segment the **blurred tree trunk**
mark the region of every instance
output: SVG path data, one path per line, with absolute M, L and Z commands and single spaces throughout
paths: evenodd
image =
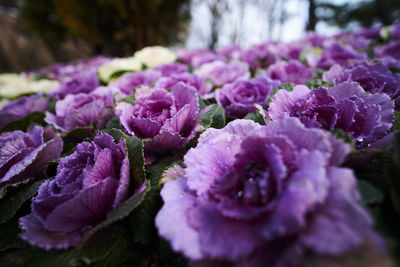
M 315 11 L 316 11 L 316 7 L 315 0 L 309 0 L 309 1 L 308 20 L 306 28 L 307 31 L 315 31 L 316 23 L 317 23 L 317 19 Z M 375 1 L 379 1 L 381 0 L 377 0 Z
M 221 28 L 222 20 L 223 13 L 227 11 L 227 4 L 225 0 L 210 0 L 212 1 L 208 1 L 208 8 L 211 16 L 210 27 L 210 36 L 208 44 L 208 48 L 211 49 L 215 49 L 216 45 L 217 45 Z

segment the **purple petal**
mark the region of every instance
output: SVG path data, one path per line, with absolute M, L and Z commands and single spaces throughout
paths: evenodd
M 110 209 L 115 198 L 115 192 L 119 182 L 113 178 L 107 178 L 83 190 L 74 198 L 56 207 L 47 218 L 44 226 L 49 231 L 70 232 L 91 224 L 96 222 L 102 218 L 104 218 Z
M 184 181 L 184 179 L 179 179 L 166 183 L 161 191 L 161 196 L 164 201 L 164 205 L 157 215 L 155 221 L 159 234 L 163 237 L 170 241 L 174 250 L 182 252 L 188 257 L 195 260 L 202 257 L 199 240 L 199 233 L 189 225 L 187 217 L 189 211 L 196 206 L 194 197 L 189 193 Z
M 43 225 L 39 219 L 33 214 L 30 214 L 21 218 L 19 223 L 21 228 L 26 231 L 21 234 L 21 238 L 29 242 L 30 244 L 41 247 L 49 251 L 52 248 L 62 249 L 66 249 L 72 246 L 76 245 L 82 236 L 81 232 L 54 232 L 44 229 Z
M 183 148 L 183 146 L 187 143 L 186 139 L 180 136 L 179 133 L 172 133 L 165 131 L 162 132 L 162 133 L 154 137 L 154 139 L 149 141 L 145 141 L 144 143 L 144 147 L 146 151 L 148 151 L 160 153 L 164 153 L 170 151 L 174 149 L 178 149 Z

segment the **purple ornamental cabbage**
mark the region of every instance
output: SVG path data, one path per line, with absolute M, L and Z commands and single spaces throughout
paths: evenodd
M 288 62 L 283 61 L 279 61 L 271 65 L 265 73 L 269 77 L 272 79 L 281 81 L 283 83 L 288 83 L 303 84 L 307 82 L 311 78 L 313 73 L 312 69 L 307 67 L 300 62 L 296 60 L 292 60 Z
M 302 51 L 307 48 L 307 46 L 299 44 L 300 43 L 283 43 L 278 46 L 278 54 L 282 57 L 291 60 L 299 60 Z
M 65 78 L 61 82 L 60 86 L 51 92 L 49 93 L 54 97 L 60 100 L 64 98 L 69 94 L 89 93 L 96 89 L 99 85 L 99 80 L 96 71 L 86 71 L 74 74 L 73 76 L 69 76 Z
M 365 91 L 372 93 L 386 93 L 396 102 L 396 110 L 400 110 L 400 76 L 392 73 L 385 65 L 375 62 L 357 61 L 345 66 L 336 64 L 323 74 L 323 80 L 336 84 L 346 81 L 354 81 L 359 83 Z
M 74 95 L 69 94 L 62 100 L 58 100 L 55 107 L 56 115 L 46 111 L 45 121 L 60 130 L 67 132 L 79 127 L 89 126 L 92 122 L 96 123 L 97 129 L 101 129 L 105 127 L 107 122 L 113 115 L 113 110 L 106 107 L 113 106 L 113 95 L 111 90 L 106 87 L 99 87 L 89 94 L 81 93 Z
M 228 46 L 220 47 L 216 49 L 216 53 L 223 56 L 228 59 L 238 59 L 240 55 L 241 50 L 242 50 L 240 46 L 238 45 L 230 45 Z
M 244 79 L 248 79 L 250 76 L 249 67 L 246 63 L 238 61 L 232 61 L 228 63 L 221 61 L 212 61 L 214 62 L 204 64 L 193 73 L 205 79 L 210 79 L 215 86 L 221 86 L 227 83 L 230 83 L 239 80 Z
M 197 147 L 190 149 L 184 158 L 185 170 L 167 173 L 169 179 L 176 179 L 166 183 L 160 192 L 164 203 L 155 220 L 159 234 L 171 243 L 172 249 L 183 254 L 192 261 L 198 261 L 206 266 L 312 266 L 307 260 L 332 259 L 345 255 L 372 243 L 377 251 L 381 252 L 380 240 L 372 231 L 371 220 L 366 211 L 358 204 L 359 196 L 354 175 L 350 169 L 339 167 L 350 150 L 350 146 L 335 138 L 326 131 L 304 127 L 297 118 L 286 118 L 262 126 L 250 120 L 234 120 L 223 129 L 208 128 L 200 137 Z M 335 265 L 319 265 L 315 266 L 337 266 Z M 363 251 L 364 255 L 370 252 Z
M 255 104 L 259 104 L 264 107 L 271 92 L 276 86 L 280 85 L 280 82 L 276 80 L 271 80 L 270 78 L 263 76 L 259 76 L 251 80 L 240 80 L 236 82 L 230 84 L 226 84 L 220 89 L 216 91 L 216 97 L 218 104 L 222 106 L 225 110 L 226 114 L 235 117 L 242 118 L 249 113 L 256 111 Z
M 400 60 L 400 40 L 396 40 L 396 41 L 389 42 L 388 44 L 383 46 L 379 46 L 375 47 L 374 52 L 374 56 L 377 58 L 390 57 Z
M 350 32 L 346 33 L 342 33 L 335 36 L 335 40 L 342 42 L 346 42 L 351 45 L 354 49 L 365 49 L 369 45 L 373 42 L 371 41 L 378 40 L 380 37 L 380 32 L 381 28 L 375 27 L 377 28 L 363 28 L 357 31 Z
M 158 67 L 153 68 L 153 70 L 160 71 L 162 77 L 173 75 L 176 74 L 184 73 L 188 71 L 188 69 L 186 65 L 180 63 L 174 62 L 175 63 L 170 63 L 157 66 Z
M 377 40 L 381 37 L 380 36 L 381 27 L 373 27 L 369 28 L 363 28 L 353 32 L 353 33 L 355 36 L 359 36 L 368 39 L 373 40 Z
M 301 41 L 304 45 L 314 47 L 322 47 L 324 43 L 327 39 L 327 37 L 325 36 L 320 35 L 314 32 L 307 32 L 305 36 L 301 39 Z
M 112 58 L 108 58 L 103 56 L 96 56 L 86 61 L 76 61 L 78 62 L 63 64 L 65 63 L 57 63 L 50 66 L 40 71 L 40 75 L 41 74 L 48 77 L 48 78 L 57 80 L 61 82 L 67 80 L 84 72 L 97 72 L 97 69 L 104 64 L 112 60 Z
M 335 40 L 339 41 L 340 42 L 349 44 L 353 49 L 365 49 L 371 44 L 372 40 L 356 34 L 352 32 L 350 33 L 345 33 L 339 34 L 335 36 Z
M 31 244 L 48 250 L 53 248 L 60 249 L 65 249 L 77 244 L 82 237 L 97 224 L 103 220 L 126 199 L 130 181 L 130 166 L 123 138 L 115 145 L 113 138 L 107 134 L 97 134 L 93 142 L 85 142 L 78 144 L 74 153 L 60 160 L 55 178 L 51 180 L 47 180 L 40 186 L 37 196 L 32 199 L 31 214 L 20 219 L 20 226 L 25 232 L 20 236 Z
M 359 53 L 357 52 L 349 46 L 345 46 L 337 42 L 333 42 L 326 45 L 320 58 L 317 63 L 317 68 L 328 69 L 335 64 L 341 64 L 345 63 L 350 60 L 366 60 L 368 56 L 364 53 Z
M 8 102 L 4 107 L 0 109 L 0 129 L 10 122 L 21 119 L 33 112 L 45 112 L 48 108 L 48 99 L 42 95 L 36 94 L 35 95 L 25 96 L 21 97 L 14 101 Z
M 275 62 L 277 59 L 276 55 L 272 51 L 270 42 L 265 44 L 257 45 L 250 48 L 246 50 L 241 52 L 240 59 L 244 62 L 245 62 L 254 70 L 262 68 L 266 68 Z
M 208 95 L 212 89 L 212 85 L 209 84 L 204 82 L 204 78 L 201 77 L 195 74 L 187 73 L 189 72 L 183 72 L 185 73 L 172 74 L 169 76 L 159 78 L 156 82 L 154 86 L 156 88 L 167 88 L 165 89 L 171 88 L 175 85 L 180 82 L 182 82 L 195 88 L 200 95 L 206 99 Z
M 353 138 L 357 148 L 363 148 L 384 137 L 392 126 L 394 113 L 393 102 L 386 94 L 366 94 L 362 87 L 354 82 L 344 82 L 328 89 L 323 87 L 311 90 L 305 86 L 301 85 L 294 87 L 292 93 L 285 90 L 279 90 L 272 99 L 268 110 L 269 116 L 272 120 L 279 120 L 289 116 L 292 117 L 297 117 L 308 127 L 314 127 L 328 130 L 341 129 Z
M 385 66 L 389 68 L 391 68 L 400 69 L 400 60 L 398 60 L 394 58 L 389 56 L 387 56 L 379 58 L 379 62 Z M 400 74 L 398 73 L 397 73 L 398 77 Z
M 112 83 L 112 85 L 116 86 L 122 94 L 122 96 L 127 96 L 131 94 L 135 88 L 142 85 L 146 85 L 151 86 L 161 75 L 159 71 L 156 71 L 152 69 L 148 69 L 148 70 L 136 72 L 129 72 L 122 75 L 116 82 Z
M 125 132 L 140 139 L 147 139 L 144 145 L 146 151 L 162 153 L 175 149 L 183 148 L 194 136 L 199 125 L 197 119 L 199 111 L 199 105 L 197 93 L 195 88 L 180 82 L 173 86 L 170 92 L 162 88 L 155 88 L 143 87 L 136 90 L 136 94 L 134 107 L 128 103 L 122 102 L 117 105 L 116 112 L 121 124 L 124 128 Z
M 6 185 L 13 185 L 31 179 L 36 175 L 40 174 L 44 169 L 48 161 L 50 161 L 58 159 L 61 153 L 63 145 L 62 138 L 50 128 L 44 129 L 38 126 L 35 126 L 26 132 L 19 131 L 7 132 L 0 134 L 0 193 Z
M 392 39 L 396 40 L 400 40 L 400 22 L 397 23 L 391 26 L 391 35 Z
M 225 61 L 226 59 L 223 55 L 219 54 L 216 54 L 209 50 L 206 50 L 201 49 L 197 50 L 182 50 L 178 52 L 178 59 L 184 63 L 190 65 L 195 68 L 199 67 L 204 64 L 218 60 L 221 61 Z

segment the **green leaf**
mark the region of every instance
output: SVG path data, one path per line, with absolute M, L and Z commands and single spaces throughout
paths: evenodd
M 50 266 L 48 267 L 57 266 L 67 267 L 78 266 L 84 266 L 88 265 L 93 266 L 114 266 L 110 263 L 114 261 L 127 249 L 128 241 L 128 236 L 125 230 L 120 225 L 114 225 L 104 231 L 100 231 L 93 236 L 83 246 L 74 248 L 67 250 L 54 250 L 46 251 L 42 249 L 34 248 L 31 255 L 25 263 L 24 266 L 29 267 L 43 267 Z
M 319 78 L 312 78 L 305 83 L 305 84 L 308 88 L 312 90 L 320 87 L 324 87 L 329 88 L 333 86 L 335 84 L 327 82 Z
M 317 47 L 313 47 L 315 48 L 307 49 L 303 50 L 300 55 L 300 61 L 306 64 L 307 63 L 307 59 L 306 58 L 307 54 L 311 53 L 319 57 L 322 54 L 323 50 L 324 49 Z
M 64 143 L 63 148 L 63 155 L 67 154 L 71 154 L 75 149 L 76 148 L 76 144 L 81 142 L 86 138 L 88 138 L 92 136 L 95 131 L 94 127 L 92 126 L 87 126 L 89 127 L 85 127 L 77 128 L 69 132 L 67 132 L 61 133 Z
M 135 104 L 135 96 L 136 90 L 134 89 L 129 96 L 126 97 L 119 100 L 118 102 L 125 102 L 130 104 L 133 105 Z
M 16 188 L 24 184 L 28 184 L 30 182 L 35 178 L 33 177 L 28 177 L 23 181 L 13 184 L 7 184 L 1 189 L 0 194 L 0 201 L 5 195 L 10 192 L 15 192 Z
M 198 95 L 199 103 L 200 110 L 204 109 L 207 105 L 205 101 L 199 96 L 201 95 Z
M 23 204 L 23 203 L 31 198 L 37 191 L 44 180 L 40 180 L 33 183 L 20 186 L 18 191 L 13 194 L 7 194 L 0 202 L 0 213 L 1 215 L 0 220 L 0 224 L 4 224 L 6 222 L 10 220 Z
M 400 113 L 399 111 L 395 111 L 394 114 L 394 119 L 393 124 L 390 130 L 390 132 L 400 131 Z
M 392 67 L 389 68 L 393 74 L 395 74 L 400 73 L 400 68 Z
M 136 208 L 142 203 L 145 198 L 146 194 L 150 191 L 151 187 L 150 183 L 148 180 L 144 185 L 144 189 L 123 203 L 116 209 L 103 221 L 97 225 L 84 236 L 78 245 L 81 247 L 88 242 L 88 240 L 98 232 L 104 228 L 108 226 L 117 221 L 121 220 L 127 216 Z
M 360 192 L 362 196 L 362 202 L 366 205 L 380 204 L 384 201 L 384 196 L 382 192 L 372 185 L 366 181 L 362 180 L 361 179 L 358 183 L 358 187 Z
M 343 130 L 339 129 L 333 129 L 331 132 L 335 137 L 351 145 L 352 149 L 354 149 L 354 142 L 352 137 L 351 137 L 346 133 Z
M 74 264 L 74 259 L 77 255 L 77 251 L 73 249 L 68 250 L 64 251 L 60 250 L 53 250 L 47 251 L 36 248 L 32 248 L 31 255 L 26 262 L 24 262 L 23 266 L 28 267 L 50 267 L 54 266 L 61 267 L 71 267 L 78 266 Z
M 33 254 L 37 249 L 30 247 L 25 247 L 27 248 L 14 249 L 10 249 L 1 253 L 0 254 L 0 266 L 9 266 L 11 267 L 26 266 L 24 263 L 30 258 L 31 258 Z
M 100 232 L 96 235 L 91 238 L 80 250 L 77 254 L 73 259 L 74 266 L 79 264 L 77 263 L 84 263 L 93 266 L 96 262 L 98 266 L 111 266 L 110 263 L 115 260 L 127 249 L 128 245 L 128 235 L 125 229 L 119 225 L 114 225 L 110 227 L 110 228 Z
M 38 124 L 43 125 L 44 123 L 43 119 L 44 121 L 45 114 L 42 112 L 34 112 L 29 114 L 23 118 L 22 119 L 10 122 L 7 124 L 1 129 L 0 128 L 0 133 L 13 131 L 16 130 L 26 131 L 31 125 Z
M 263 117 L 261 113 L 260 115 L 260 112 L 256 111 L 257 112 L 253 112 L 246 115 L 243 119 L 247 119 L 252 120 L 262 125 L 265 125 L 265 122 Z
M 86 137 L 90 137 L 93 133 L 94 132 L 94 128 L 92 124 L 91 126 L 77 128 L 70 131 L 61 133 L 61 137 L 62 136 L 64 140 L 81 140 Z
M 151 191 L 147 194 L 144 202 L 134 211 L 130 217 L 130 224 L 131 230 L 133 234 L 134 242 L 139 243 L 145 244 L 150 242 L 153 236 L 157 231 L 154 226 L 154 220 L 157 213 L 160 208 L 162 203 L 161 198 L 159 194 L 161 188 L 162 182 L 162 175 L 164 171 L 176 163 L 174 158 L 165 158 L 158 163 L 156 163 L 149 168 L 149 174 L 148 176 L 151 183 Z
M 110 80 L 111 81 L 116 80 L 120 77 L 125 73 L 127 72 L 131 72 L 131 70 L 118 70 L 111 74 L 109 78 L 108 77 L 108 81 L 104 81 L 102 80 L 103 83 L 108 84 Z
M 19 238 L 19 236 L 18 217 L 8 223 L 4 224 L 1 225 L 0 230 L 0 252 L 13 248 L 23 248 L 27 246 L 27 243 Z
M 143 142 L 136 138 L 127 135 L 119 129 L 107 129 L 103 131 L 110 135 L 114 138 L 117 143 L 121 138 L 124 139 L 128 154 L 130 164 L 131 174 L 131 179 L 135 178 L 145 182 L 146 176 L 144 166 L 144 159 Z
M 217 104 L 214 104 L 210 106 L 208 111 L 201 116 L 200 121 L 202 125 L 206 128 L 212 127 L 215 128 L 223 128 L 225 125 L 225 115 L 224 110 L 222 107 Z
M 118 129 L 122 130 L 122 128 L 119 122 L 119 121 L 118 117 L 115 116 L 109 120 L 106 126 L 106 129 Z
M 394 156 L 394 160 L 397 165 L 400 166 L 400 131 L 397 131 L 394 136 L 393 144 Z
M 292 91 L 295 84 L 291 83 L 282 83 L 274 88 L 270 94 L 270 95 L 267 101 L 267 105 L 268 107 L 273 97 L 279 90 L 284 89 L 282 90 Z

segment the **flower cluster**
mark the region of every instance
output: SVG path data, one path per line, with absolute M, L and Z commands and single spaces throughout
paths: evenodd
M 340 65 L 334 65 L 326 72 L 322 75 L 324 80 L 335 84 L 346 81 L 351 81 L 358 82 L 362 86 L 365 91 L 372 93 L 385 93 L 391 97 L 396 103 L 396 109 L 400 110 L 400 76 L 391 72 L 388 67 L 383 64 L 378 62 L 358 61 L 351 63 L 346 66 Z
M 358 147 L 368 146 L 379 139 L 385 136 L 392 125 L 393 119 L 393 103 L 387 95 L 383 94 L 366 94 L 362 87 L 353 82 L 343 82 L 328 89 L 323 87 L 318 88 L 311 91 L 306 86 L 302 85 L 297 86 L 290 92 L 283 90 L 278 92 L 272 99 L 269 108 L 268 113 L 271 119 L 278 120 L 288 116 L 293 117 L 298 117 L 308 127 L 322 128 L 328 130 L 332 130 L 338 128 L 349 134 L 355 141 Z
M 394 266 L 388 244 L 393 244 L 393 255 L 400 243 L 395 222 L 400 221 L 399 158 L 400 62 L 399 58 L 400 24 L 386 27 L 368 28 L 327 37 L 308 32 L 300 41 L 289 43 L 270 41 L 244 49 L 237 45 L 208 50 L 182 50 L 175 53 L 164 47 L 147 47 L 126 58 L 108 58 L 99 56 L 83 61 L 59 64 L 28 73 L 0 75 L 0 223 L 2 227 L 0 250 L 4 261 L 22 254 L 17 265 L 69 266 L 79 264 L 104 266 L 267 266 Z

